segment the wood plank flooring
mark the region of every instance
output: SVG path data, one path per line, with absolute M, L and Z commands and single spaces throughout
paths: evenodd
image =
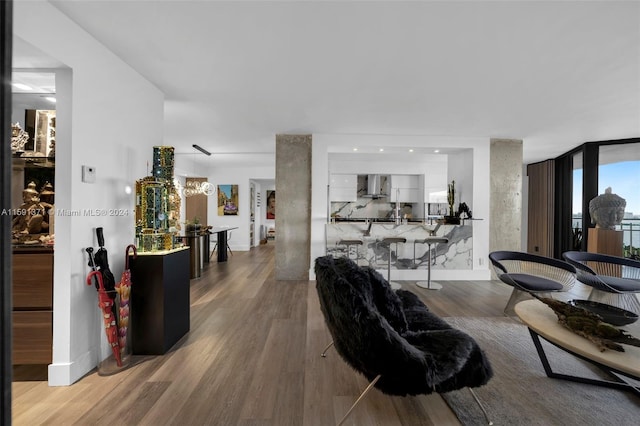
M 12 415 L 14 425 L 238 425 L 242 426 L 333 425 L 341 418 L 367 384 L 366 380 L 347 366 L 333 350 L 324 358 L 318 356 L 330 340 L 319 306 L 313 281 L 275 281 L 274 276 L 274 243 L 270 243 L 245 252 L 235 252 L 226 264 L 213 262 L 206 267 L 201 278 L 191 281 L 191 331 L 164 356 L 136 357 L 134 366 L 113 376 L 100 376 L 93 371 L 73 385 L 66 387 L 49 387 L 46 381 L 21 380 L 26 376 L 16 369 L 13 393 Z M 390 397 L 373 390 L 351 415 L 346 425 L 458 425 L 456 417 L 439 395 L 408 397 Z M 402 287 L 415 291 L 437 314 L 444 316 L 501 316 L 511 289 L 500 282 L 446 281 L 441 291 L 425 291 L 406 281 Z

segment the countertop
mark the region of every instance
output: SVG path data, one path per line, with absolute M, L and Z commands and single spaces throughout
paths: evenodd
M 332 221 L 339 222 L 353 222 L 366 223 L 371 222 L 378 223 L 376 222 L 387 223 L 395 223 L 396 219 L 386 218 L 331 218 Z M 421 223 L 426 222 L 421 218 L 410 218 L 412 219 L 407 219 L 407 223 Z

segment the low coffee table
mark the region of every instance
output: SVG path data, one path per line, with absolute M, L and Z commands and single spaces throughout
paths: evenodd
M 536 299 L 518 303 L 515 307 L 515 311 L 518 316 L 528 328 L 547 376 L 553 378 L 603 386 L 630 391 L 640 396 L 640 387 L 625 380 L 625 377 L 640 380 L 640 347 L 623 345 L 625 352 L 619 352 L 608 349 L 602 353 L 594 343 L 574 333 L 559 323 L 556 315 L 551 308 Z M 540 341 L 540 337 L 561 349 L 577 357 L 587 361 L 597 366 L 617 379 L 617 381 L 608 381 L 567 375 L 554 372 L 551 367 Z M 640 338 L 640 326 L 638 322 L 621 328 L 627 331 L 635 337 Z

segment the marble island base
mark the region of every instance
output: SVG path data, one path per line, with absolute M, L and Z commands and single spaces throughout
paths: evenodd
M 432 235 L 433 226 L 422 224 L 365 223 L 359 222 L 342 222 L 326 224 L 326 254 L 338 257 L 349 257 L 360 265 L 373 267 L 386 277 L 389 258 L 388 244 L 382 243 L 382 239 L 398 237 L 407 239 L 405 243 L 391 244 L 391 280 L 426 280 L 429 254 L 427 244 L 419 242 L 430 236 L 444 237 L 448 239 L 448 243 L 431 244 L 431 279 L 468 279 L 466 272 L 473 270 L 473 228 L 472 224 L 458 225 L 440 225 Z M 362 245 L 354 244 L 344 245 L 344 240 L 361 241 Z

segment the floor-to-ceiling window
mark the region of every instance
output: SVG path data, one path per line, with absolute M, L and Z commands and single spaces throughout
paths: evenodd
M 623 239 L 625 257 L 640 258 L 640 190 L 638 186 L 640 182 L 640 144 L 615 144 L 599 146 L 598 179 L 598 193 L 603 194 L 607 188 L 611 188 L 612 192 L 626 200 L 625 214 L 620 227 L 624 234 Z
M 588 228 L 594 227 L 589 214 L 589 202 L 610 187 L 613 192 L 626 200 L 625 216 L 622 223 L 616 228 L 624 232 L 624 256 L 636 258 L 640 257 L 640 191 L 638 187 L 640 180 L 640 138 L 586 143 L 555 159 L 556 167 L 556 204 L 559 208 L 555 215 L 556 221 L 556 234 L 554 256 L 559 258 L 564 251 L 573 250 L 587 250 Z
M 582 224 L 583 214 L 583 205 L 582 201 L 583 197 L 583 193 L 582 189 L 583 185 L 583 156 L 582 152 L 577 152 L 571 156 L 572 164 L 572 174 L 571 178 L 572 188 L 572 209 L 571 213 L 572 243 L 572 250 L 580 250 L 582 246 L 583 234 Z

